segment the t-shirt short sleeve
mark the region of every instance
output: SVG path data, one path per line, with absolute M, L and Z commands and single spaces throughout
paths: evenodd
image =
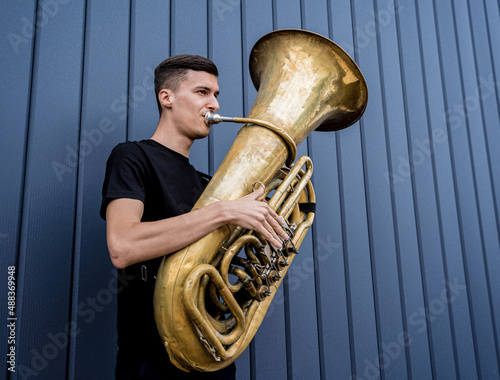
M 145 198 L 145 181 L 148 171 L 146 160 L 143 153 L 139 147 L 133 143 L 127 142 L 118 145 L 114 148 L 108 159 L 106 166 L 106 173 L 103 185 L 102 194 L 102 200 L 100 212 L 101 217 L 105 219 L 107 206 L 112 200 L 120 198 L 127 198 L 141 200 L 144 204 Z

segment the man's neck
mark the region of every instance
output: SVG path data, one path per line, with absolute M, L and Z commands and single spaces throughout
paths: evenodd
M 183 155 L 188 158 L 189 158 L 190 149 L 194 141 L 190 139 L 177 133 L 173 128 L 169 128 L 167 124 L 164 120 L 160 119 L 156 130 L 151 139 L 165 146 L 174 151 Z

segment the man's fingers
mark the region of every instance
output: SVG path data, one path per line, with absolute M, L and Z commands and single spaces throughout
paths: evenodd
M 270 243 L 275 247 L 277 248 L 281 248 L 282 246 L 282 242 L 276 233 L 275 229 L 267 222 L 266 221 L 264 226 L 266 231 L 265 237 L 268 241 Z
M 262 224 L 267 233 L 264 234 L 267 240 L 274 246 L 278 248 L 282 248 L 282 242 L 290 237 L 282 227 L 283 220 L 269 207 L 267 215 L 265 219 Z
M 267 203 L 259 200 L 265 193 L 265 188 L 263 184 L 257 183 L 261 186 L 258 187 L 251 193 L 246 196 L 244 201 L 246 206 L 244 206 L 246 217 L 242 217 L 250 222 L 247 227 L 252 225 L 254 230 L 261 233 L 274 247 L 282 247 L 282 240 L 285 240 L 289 238 L 287 234 L 283 229 L 283 220 Z M 241 223 L 241 219 L 239 218 L 240 225 L 244 226 L 248 223 Z M 245 203 L 250 199 L 252 203 Z M 257 201 L 254 205 L 253 201 Z
M 261 184 L 260 186 L 251 193 L 249 195 L 252 199 L 256 200 L 264 194 L 265 189 L 263 185 Z
M 267 215 L 266 220 L 270 229 L 270 233 L 272 234 L 275 241 L 279 241 L 281 247 L 281 242 L 279 238 L 286 240 L 288 237 L 287 233 L 283 229 L 283 221 L 281 217 L 265 202 L 267 207 Z
M 285 240 L 289 238 L 288 237 L 287 233 L 283 230 L 282 222 L 283 222 L 281 218 L 273 211 L 270 216 L 270 220 L 269 223 L 272 228 L 273 228 L 273 232 L 278 236 Z
M 269 208 L 270 220 L 269 224 L 270 223 L 277 235 L 278 235 L 283 239 L 288 239 L 288 235 L 287 234 L 283 229 L 284 225 L 284 221 L 273 209 Z

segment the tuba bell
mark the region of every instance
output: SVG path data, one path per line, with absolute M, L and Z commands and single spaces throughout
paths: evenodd
M 257 186 L 264 185 L 269 204 L 282 218 L 289 237 L 280 250 L 273 247 L 260 235 L 237 226 L 227 225 L 216 230 L 183 249 L 164 257 L 158 273 L 154 297 L 155 318 L 159 333 L 172 362 L 181 370 L 212 371 L 224 368 L 235 360 L 245 350 L 257 331 L 273 298 L 296 254 L 314 218 L 315 194 L 310 180 L 312 173 L 312 163 L 309 157 L 302 156 L 294 164 L 298 145 L 313 131 L 336 131 L 350 126 L 360 118 L 366 108 L 367 88 L 362 73 L 348 54 L 332 41 L 318 34 L 302 30 L 276 30 L 262 37 L 251 50 L 249 67 L 252 81 L 258 92 L 253 106 L 246 118 L 229 118 L 211 114 L 206 115 L 206 124 L 230 121 L 244 124 L 225 158 L 195 205 L 194 210 L 221 200 L 237 199 L 250 193 Z

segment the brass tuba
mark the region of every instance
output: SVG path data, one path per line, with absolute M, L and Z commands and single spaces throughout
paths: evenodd
M 282 218 L 290 239 L 285 241 L 282 249 L 275 249 L 259 235 L 236 226 L 221 227 L 185 248 L 163 258 L 157 278 L 154 299 L 155 318 L 160 335 L 172 362 L 182 370 L 213 371 L 226 367 L 245 350 L 257 331 L 275 294 L 273 290 L 279 287 L 314 217 L 315 194 L 311 184 L 312 162 L 305 155 L 294 163 L 297 147 L 313 130 L 333 131 L 348 127 L 359 119 L 365 110 L 367 99 L 367 87 L 361 72 L 353 60 L 336 44 L 323 36 L 303 30 L 276 30 L 262 37 L 253 47 L 250 57 L 250 74 L 258 93 L 247 118 L 227 118 L 212 114 L 206 116 L 207 124 L 228 121 L 244 123 L 224 160 L 194 207 L 198 209 L 220 200 L 231 200 L 249 194 L 257 184 L 264 184 L 270 205 Z

